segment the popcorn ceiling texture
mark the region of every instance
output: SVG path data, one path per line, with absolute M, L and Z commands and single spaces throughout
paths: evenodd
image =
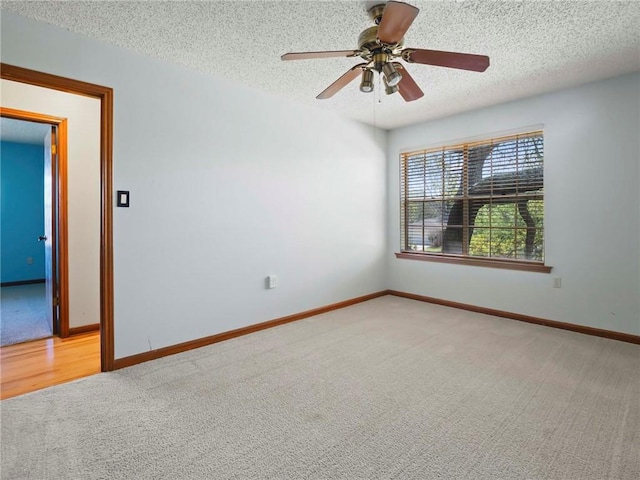
M 640 70 L 640 2 L 634 1 L 509 1 L 412 1 L 421 11 L 405 38 L 405 46 L 488 55 L 492 63 L 485 74 L 413 64 L 407 68 L 426 94 L 421 100 L 407 104 L 398 95 L 386 96 L 379 87 L 373 95 L 359 92 L 357 80 L 330 99 L 318 101 L 315 96 L 357 62 L 357 58 L 338 58 L 282 62 L 279 57 L 285 52 L 356 49 L 359 32 L 372 25 L 365 10 L 376 1 L 315 1 L 99 2 L 3 2 L 1 8 L 138 52 L 169 61 L 298 102 L 313 104 L 380 127 L 388 129 L 635 71 Z

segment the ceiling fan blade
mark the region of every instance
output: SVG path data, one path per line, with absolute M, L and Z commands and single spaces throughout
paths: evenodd
M 362 63 L 353 67 L 340 77 L 316 97 L 318 99 L 326 99 L 331 97 L 352 81 L 360 75 L 362 71 L 362 67 L 366 66 L 366 63 Z
M 313 59 L 322 58 L 345 57 L 350 57 L 358 55 L 359 51 L 355 50 L 343 50 L 341 51 L 331 51 L 309 52 L 299 52 L 287 53 L 281 56 L 281 60 L 285 61 L 290 60 L 296 60 Z
M 419 12 L 419 9 L 411 5 L 402 2 L 392 1 L 388 1 L 382 15 L 382 18 L 378 27 L 377 37 L 382 43 L 393 44 L 400 42 L 411 25 Z
M 404 49 L 402 57 L 405 61 L 409 62 L 460 69 L 483 72 L 488 68 L 490 63 L 489 56 L 432 50 L 416 49 Z
M 394 62 L 394 66 L 399 70 L 402 75 L 402 78 L 398 85 L 398 91 L 405 101 L 409 102 L 421 98 L 424 94 L 420 88 L 409 74 L 407 70 L 399 63 Z

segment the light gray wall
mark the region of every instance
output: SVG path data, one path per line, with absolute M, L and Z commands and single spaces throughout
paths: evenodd
M 2 62 L 113 87 L 114 91 L 114 189 L 131 190 L 131 208 L 114 208 L 115 343 L 118 358 L 249 325 L 382 290 L 385 286 L 386 216 L 386 133 L 323 111 L 297 105 L 121 49 L 9 13 L 2 12 Z M 268 274 L 279 275 L 279 288 L 266 291 L 264 280 Z
M 388 288 L 443 299 L 566 322 L 639 335 L 640 331 L 640 192 L 639 184 L 640 77 L 637 73 L 591 84 L 395 130 L 390 133 L 388 147 L 389 241 Z M 400 250 L 399 155 L 401 151 L 530 126 L 543 124 L 545 143 L 545 262 L 554 268 L 551 274 L 545 274 L 396 259 L 393 254 Z M 552 285 L 554 277 L 562 277 L 562 288 L 554 289 Z

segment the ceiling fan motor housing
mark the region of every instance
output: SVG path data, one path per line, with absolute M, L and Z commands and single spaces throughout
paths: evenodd
M 381 60 L 380 54 L 384 54 L 387 58 L 384 62 L 388 61 L 388 56 L 400 56 L 404 43 L 404 39 L 400 40 L 397 44 L 389 45 L 381 44 L 377 38 L 378 26 L 374 26 L 366 29 L 359 35 L 358 40 L 360 55 L 363 59 L 370 62 L 372 61 L 376 62 L 375 69 L 379 71 L 383 65 L 377 65 Z
M 366 29 L 359 34 L 358 41 L 359 49 L 365 51 L 369 52 L 374 50 L 381 47 L 377 39 L 377 33 L 378 27 L 374 26 Z

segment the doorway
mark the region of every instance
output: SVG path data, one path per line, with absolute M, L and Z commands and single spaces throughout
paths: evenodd
M 99 294 L 100 370 L 105 371 L 114 370 L 113 302 L 113 257 L 112 234 L 112 158 L 113 92 L 111 88 L 0 63 L 0 75 L 2 79 L 52 90 L 97 99 L 100 105 L 99 134 L 99 195 L 100 199 L 99 234 Z M 69 303 L 60 298 L 59 315 L 62 320 L 64 305 Z M 65 335 L 63 322 L 60 322 L 60 337 Z M 64 232 L 64 226 L 61 222 L 59 236 Z M 59 274 L 61 279 L 64 273 L 61 268 Z M 65 262 L 62 259 L 59 266 L 63 266 Z M 60 291 L 62 297 L 65 293 Z M 65 205 L 61 200 L 60 205 Z M 60 245 L 65 244 L 61 240 Z
M 0 347 L 48 337 L 68 329 L 67 305 L 61 305 L 61 299 L 66 299 L 66 283 L 66 277 L 61 278 L 60 273 L 67 270 L 60 260 L 66 261 L 66 243 L 59 249 L 60 214 L 66 213 L 66 208 L 60 208 L 60 200 L 65 198 L 66 179 L 58 176 L 66 171 L 59 166 L 66 164 L 66 145 L 59 146 L 59 142 L 66 140 L 66 119 L 10 109 L 2 109 L 0 132 L 2 163 L 0 174 L 2 181 L 2 199 L 0 206 L 2 211 L 1 246 L 2 261 L 0 290 L 1 300 Z

